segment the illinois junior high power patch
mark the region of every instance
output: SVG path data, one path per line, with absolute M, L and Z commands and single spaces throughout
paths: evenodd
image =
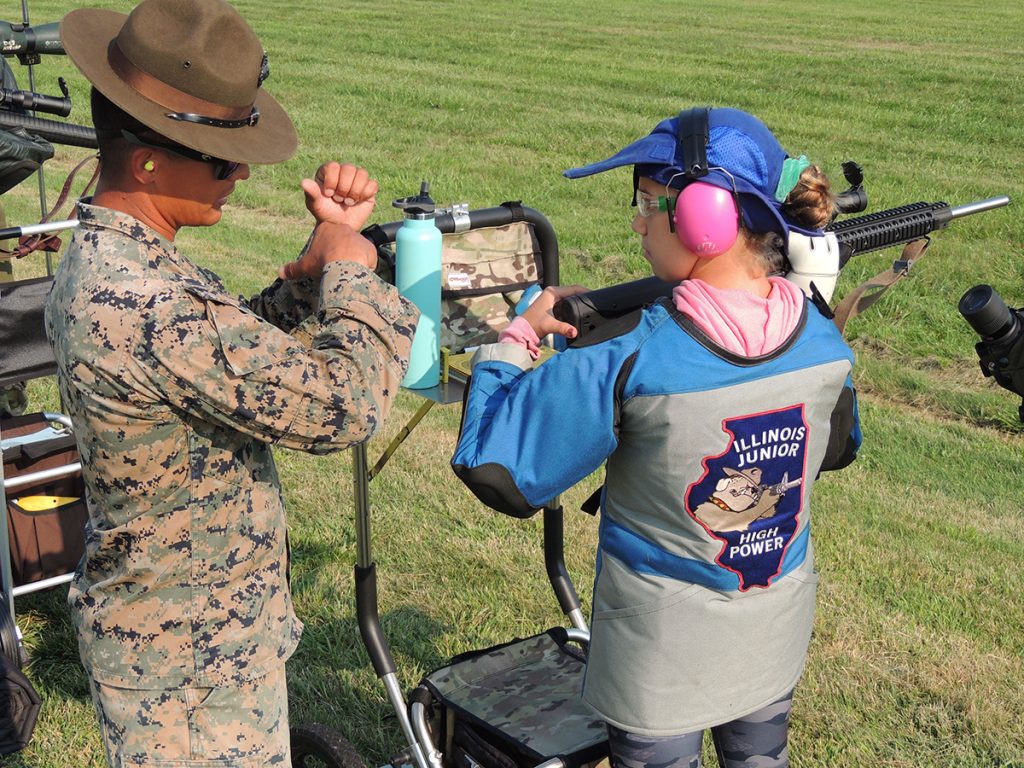
M 705 473 L 687 489 L 685 501 L 687 511 L 715 538 L 725 543 L 715 562 L 738 575 L 740 591 L 756 586 L 767 587 L 781 571 L 784 555 L 797 529 L 802 501 L 801 487 L 804 481 L 807 429 L 801 404 L 781 410 L 723 420 L 722 428 L 729 436 L 729 446 L 723 454 L 703 459 Z

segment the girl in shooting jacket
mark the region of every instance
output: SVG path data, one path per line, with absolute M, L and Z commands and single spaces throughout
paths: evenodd
M 636 232 L 655 276 L 677 284 L 672 295 L 577 340 L 575 328 L 554 318 L 553 304 L 581 288 L 549 288 L 493 343 L 477 351 L 453 469 L 481 500 L 500 511 L 524 518 L 606 463 L 589 654 L 583 698 L 607 723 L 615 766 L 698 765 L 703 731 L 711 728 L 721 766 L 788 766 L 787 731 L 793 691 L 803 670 L 813 618 L 817 577 L 810 534 L 811 491 L 820 471 L 840 468 L 852 461 L 861 442 L 851 372 L 854 357 L 835 326 L 786 278 L 788 235 L 818 236 L 834 211 L 828 179 L 803 157 L 790 157 L 760 120 L 737 109 L 688 109 L 607 159 L 565 172 L 572 179 L 632 165 Z M 551 332 L 576 339 L 568 349 L 533 370 L 540 339 Z

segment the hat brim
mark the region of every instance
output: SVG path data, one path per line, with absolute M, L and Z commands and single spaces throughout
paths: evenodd
M 600 161 L 564 171 L 563 175 L 570 179 L 578 179 L 624 166 L 651 165 L 671 167 L 676 165 L 677 140 L 670 120 L 664 120 L 656 126 L 652 132 L 628 145 L 610 157 Z
M 185 122 L 168 118 L 168 108 L 148 99 L 123 81 L 110 67 L 107 50 L 127 20 L 127 15 L 102 9 L 77 9 L 66 14 L 60 25 L 60 35 L 66 54 L 95 88 L 117 106 L 159 134 L 181 145 L 224 160 L 249 164 L 273 164 L 289 159 L 295 152 L 298 142 L 293 123 L 281 105 L 265 91 L 259 90 L 255 103 L 260 115 L 257 125 L 234 128 L 225 128 Z

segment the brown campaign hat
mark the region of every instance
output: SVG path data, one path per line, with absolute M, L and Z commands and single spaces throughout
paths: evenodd
M 94 87 L 120 108 L 161 135 L 184 146 L 221 159 L 252 164 L 278 163 L 291 157 L 298 144 L 293 124 L 283 108 L 261 86 L 269 71 L 264 51 L 252 28 L 233 7 L 223 0 L 144 0 L 127 15 L 102 9 L 80 9 L 69 12 L 61 21 L 60 33 L 65 51 Z

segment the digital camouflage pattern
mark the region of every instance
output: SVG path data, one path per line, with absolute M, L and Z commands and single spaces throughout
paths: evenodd
M 81 223 L 57 269 L 46 309 L 46 328 L 58 364 L 61 395 L 76 428 L 90 515 L 84 556 L 69 593 L 84 665 L 97 682 L 133 689 L 231 685 L 264 676 L 290 656 L 301 633 L 288 590 L 285 512 L 271 444 L 316 453 L 333 452 L 368 438 L 385 417 L 405 371 L 418 313 L 397 291 L 354 262 L 331 262 L 320 281 L 277 282 L 249 302 L 228 294 L 216 275 L 193 264 L 170 243 L 128 215 L 82 203 L 77 214 Z
M 787 733 L 792 704 L 792 694 L 788 694 L 780 700 L 750 715 L 713 728 L 712 733 L 720 768 L 784 768 L 789 765 Z M 633 734 L 609 725 L 610 746 L 615 768 L 700 768 L 703 731 L 696 731 L 678 736 L 656 737 Z
M 581 695 L 585 662 L 583 656 L 555 641 L 551 634 L 545 633 L 508 644 L 457 662 L 431 673 L 424 682 L 434 694 L 452 708 L 466 712 L 485 722 L 540 758 L 570 754 L 592 749 L 606 740 L 606 724 L 583 704 Z
M 505 226 L 480 228 L 460 233 L 444 234 L 442 241 L 442 280 L 441 345 L 456 353 L 472 346 L 496 342 L 500 332 L 514 318 L 514 309 L 527 287 L 540 281 L 540 248 L 531 225 L 525 222 L 517 222 Z M 393 274 L 384 274 L 384 278 L 394 283 Z M 389 261 L 395 262 L 392 252 Z
M 180 766 L 216 766 L 220 768 L 289 768 L 290 764 L 287 687 L 284 669 L 283 664 L 264 678 L 221 689 L 187 688 L 165 691 L 123 689 L 90 681 L 110 768 L 134 768 L 141 765 Z

